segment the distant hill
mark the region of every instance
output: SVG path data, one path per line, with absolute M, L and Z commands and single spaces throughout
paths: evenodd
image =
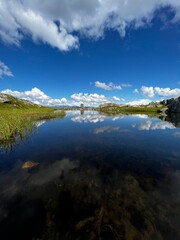
M 159 113 L 163 114 L 172 113 L 180 113 L 180 97 L 174 99 L 174 98 L 158 102 L 152 102 L 146 105 L 123 105 L 114 104 L 112 103 L 100 105 L 98 109 L 100 112 L 110 114 L 129 113 Z
M 73 106 L 65 105 L 61 106 L 62 105 L 58 106 L 54 106 L 54 108 L 63 109 L 78 109 L 81 107 L 79 106 Z
M 0 108 L 4 108 L 8 109 L 7 108 L 11 109 L 14 108 L 16 109 L 21 108 L 39 108 L 40 106 L 31 102 L 27 100 L 21 99 L 19 99 L 7 94 L 0 93 Z

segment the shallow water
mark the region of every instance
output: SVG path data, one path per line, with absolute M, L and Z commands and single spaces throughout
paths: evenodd
M 168 117 L 166 121 L 144 115 L 128 115 L 110 116 L 100 115 L 96 112 L 87 111 L 83 113 L 79 111 L 69 111 L 65 119 L 47 121 L 37 123 L 38 130 L 22 141 L 17 141 L 12 147 L 11 151 L 1 147 L 0 152 L 0 235 L 1 239 L 105 239 L 154 239 L 174 239 L 180 239 L 180 150 L 180 119 L 178 115 Z M 28 161 L 33 161 L 40 164 L 32 169 L 22 169 L 23 164 Z

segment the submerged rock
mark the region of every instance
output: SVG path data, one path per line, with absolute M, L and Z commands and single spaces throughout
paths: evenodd
M 38 166 L 40 164 L 37 162 L 32 161 L 28 161 L 26 162 L 22 165 L 22 169 L 30 169 Z

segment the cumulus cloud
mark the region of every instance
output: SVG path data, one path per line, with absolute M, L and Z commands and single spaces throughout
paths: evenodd
M 127 83 L 126 83 L 119 85 L 115 85 L 115 84 L 111 82 L 107 84 L 103 82 L 96 81 L 95 84 L 96 87 L 99 88 L 109 91 L 118 90 L 122 90 L 122 88 L 127 88 L 132 87 L 132 85 Z
M 146 26 L 150 24 L 156 10 L 161 7 L 170 6 L 174 13 L 173 23 L 180 20 L 180 4 L 179 0 L 149 0 L 145 1 L 139 0 L 90 0 L 74 0 L 70 1 L 64 0 L 44 0 L 42 5 L 42 0 L 0 0 L 0 38 L 5 42 L 11 44 L 20 45 L 23 38 L 31 36 L 34 41 L 41 41 L 61 50 L 67 50 L 78 47 L 79 41 L 78 36 L 81 35 L 92 38 L 97 39 L 103 36 L 106 30 L 117 30 L 121 36 L 124 37 L 126 33 L 126 29 L 129 27 L 136 29 L 137 28 Z
M 84 112 L 86 113 L 82 115 L 78 114 L 78 115 L 71 118 L 72 121 L 78 123 L 93 123 L 102 122 L 106 120 L 107 118 L 107 116 L 102 115 L 98 114 L 100 113 L 94 112 L 86 111 L 88 112 Z
M 67 103 L 67 102 L 66 98 L 56 99 L 54 99 L 48 96 L 42 91 L 36 87 L 29 91 L 20 92 L 18 91 L 13 91 L 9 89 L 2 91 L 2 93 L 8 94 L 21 99 L 25 99 L 37 104 L 42 105 L 50 106 L 54 106 L 63 105 Z
M 171 98 L 175 98 L 180 96 L 180 88 L 171 89 L 169 88 L 152 87 L 150 87 L 142 86 L 141 89 L 142 94 L 147 97 L 149 98 L 153 98 L 156 94 L 157 95 L 160 97 Z
M 41 41 L 59 49 L 66 51 L 72 48 L 78 48 L 78 38 L 70 34 L 68 34 L 66 29 L 61 25 L 59 25 L 54 22 L 57 19 L 51 19 L 46 16 L 40 11 L 31 8 L 23 1 L 13 0 L 15 1 L 7 0 L 0 0 L 0 36 L 3 41 L 10 44 L 14 44 L 18 46 L 20 45 L 20 41 L 26 36 L 31 36 L 34 42 Z M 36 1 L 31 1 L 35 4 Z
M 13 77 L 13 75 L 8 66 L 6 66 L 1 60 L 0 63 L 0 78 L 3 78 L 4 76 Z
M 106 96 L 97 94 L 97 93 L 90 94 L 86 93 L 82 94 L 84 93 L 76 93 L 72 95 L 71 94 L 71 98 L 75 100 L 78 103 L 82 103 L 88 106 L 98 105 L 100 104 L 111 103 L 116 102 L 121 100 L 121 99 L 115 96 L 114 96 L 111 98 L 107 98 Z
M 141 89 L 142 93 L 145 97 L 152 98 L 154 97 L 155 93 L 154 94 L 154 89 L 155 88 L 151 87 L 142 86 Z
M 111 98 L 115 101 L 126 101 L 124 99 L 114 96 Z
M 108 84 L 102 82 L 96 81 L 95 84 L 96 87 L 99 88 L 109 91 L 116 90 L 120 90 L 123 88 L 119 85 L 114 85 L 112 82 Z
M 117 116 L 112 118 L 108 116 L 99 114 L 98 112 L 94 111 L 85 111 L 82 115 L 80 111 L 66 111 L 67 115 L 71 117 L 72 116 L 71 120 L 74 122 L 81 123 L 91 123 L 104 122 L 106 120 L 112 119 L 112 121 L 115 121 L 121 118 L 123 118 L 123 116 L 118 116 L 117 118 Z
M 155 93 L 159 95 L 157 96 L 164 97 L 175 97 L 173 98 L 178 97 L 180 96 L 180 88 L 171 89 L 169 88 L 165 88 L 155 87 L 154 90 Z
M 36 87 L 35 87 L 28 91 L 21 92 L 17 91 L 13 91 L 9 89 L 2 91 L 2 93 L 8 94 L 21 99 L 25 99 L 37 104 L 41 105 L 50 106 L 65 106 L 63 105 L 72 106 L 78 106 L 82 103 L 86 106 L 97 106 L 101 104 L 108 103 L 112 103 L 120 101 L 121 99 L 115 96 L 111 97 L 113 98 L 108 98 L 103 95 L 100 95 L 96 93 L 91 94 L 85 93 L 86 94 L 80 93 L 76 93 L 71 95 L 72 100 L 68 100 L 65 98 L 56 99 L 52 98 L 47 95 L 42 91 Z
M 141 100 L 136 100 L 126 103 L 126 105 L 134 106 L 143 105 L 147 105 L 152 101 L 148 99 L 139 99 Z
M 138 95 L 139 91 L 138 89 L 134 89 L 133 93 L 137 93 Z

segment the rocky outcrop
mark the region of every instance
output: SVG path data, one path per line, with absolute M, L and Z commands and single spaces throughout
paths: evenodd
M 19 99 L 10 95 L 6 94 L 0 92 L 0 106 L 4 106 L 2 105 L 7 104 L 12 106 L 10 107 L 19 108 L 40 107 L 37 104 L 33 103 L 28 100 L 23 99 Z
M 6 103 L 10 104 L 11 103 L 8 97 L 7 96 L 7 95 L 0 93 L 0 103 L 3 103 L 8 104 Z
M 180 97 L 177 97 L 179 98 L 169 100 L 168 107 L 168 113 L 180 113 Z
M 173 98 L 169 99 L 168 99 L 161 101 L 160 100 L 160 104 L 164 105 L 162 106 L 167 106 L 172 103 L 172 101 L 175 99 Z

